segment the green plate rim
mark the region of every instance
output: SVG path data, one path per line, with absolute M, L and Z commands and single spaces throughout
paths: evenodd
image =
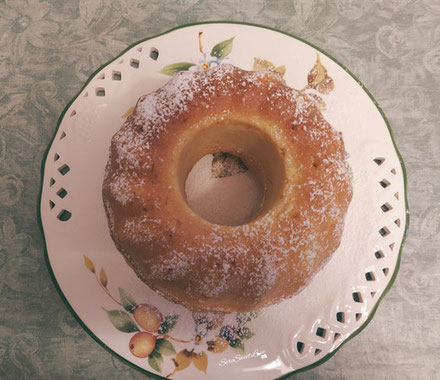
M 37 218 L 40 229 L 43 236 L 44 254 L 47 269 L 60 296 L 73 316 L 85 331 L 102 347 L 124 363 L 146 375 L 151 376 L 156 379 L 167 379 L 161 376 L 142 368 L 127 360 L 114 351 L 109 347 L 94 334 L 78 316 L 64 295 L 56 279 L 51 266 L 48 254 L 45 235 L 41 217 L 41 201 L 43 189 L 43 183 L 47 156 L 63 119 L 68 109 L 84 89 L 97 74 L 101 70 L 116 60 L 132 48 L 140 43 L 150 40 L 177 30 L 193 26 L 215 24 L 229 24 L 242 25 L 256 27 L 273 31 L 283 34 L 298 40 L 314 48 L 334 61 L 348 73 L 361 87 L 365 91 L 380 113 L 386 124 L 395 150 L 397 154 L 402 170 L 404 179 L 404 196 L 406 215 L 404 233 L 399 251 L 395 269 L 391 278 L 387 286 L 373 308 L 366 321 L 333 351 L 314 363 L 300 369 L 292 371 L 276 379 L 279 380 L 286 379 L 291 376 L 314 368 L 322 364 L 334 356 L 339 349 L 365 329 L 375 315 L 379 305 L 394 283 L 400 267 L 402 250 L 408 234 L 409 228 L 410 218 L 407 195 L 407 173 L 403 159 L 401 154 L 397 147 L 390 125 L 383 111 L 373 96 L 357 77 L 339 61 L 325 51 L 313 44 L 295 35 L 271 27 L 252 23 L 222 20 L 217 21 L 195 22 L 178 26 L 161 33 L 137 41 L 131 44 L 118 55 L 102 65 L 90 75 L 88 79 L 79 91 L 66 106 L 58 119 L 56 128 L 54 134 L 43 155 L 41 166 L 41 176 L 37 210 Z

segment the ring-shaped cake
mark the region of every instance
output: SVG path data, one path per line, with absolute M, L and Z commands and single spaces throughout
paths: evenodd
M 227 63 L 205 71 L 179 72 L 165 85 L 156 91 L 141 97 L 123 127 L 113 136 L 103 186 L 103 198 L 112 238 L 127 262 L 145 283 L 168 299 L 195 311 L 233 312 L 253 310 L 276 303 L 295 294 L 309 282 L 340 245 L 346 211 L 352 198 L 352 185 L 342 136 L 324 119 L 314 99 L 305 93 L 288 87 L 279 74 L 268 71 L 244 71 Z M 184 182 L 193 165 L 203 157 L 214 152 L 226 152 L 241 158 L 248 168 L 256 174 L 264 189 L 264 200 L 257 215 L 245 224 L 231 226 L 210 223 L 198 215 L 187 205 Z

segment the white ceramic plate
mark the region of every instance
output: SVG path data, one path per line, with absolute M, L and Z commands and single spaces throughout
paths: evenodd
M 392 139 L 386 120 L 370 95 L 348 71 L 325 53 L 297 38 L 266 28 L 234 23 L 207 23 L 183 27 L 135 44 L 94 74 L 61 116 L 58 129 L 45 159 L 40 211 L 46 242 L 49 267 L 64 299 L 89 333 L 113 353 L 141 370 L 178 379 L 210 378 L 271 379 L 323 362 L 344 342 L 366 324 L 396 274 L 401 246 L 406 232 L 407 218 L 403 165 Z M 226 316 L 221 327 L 209 329 L 203 324 L 196 324 L 189 311 L 162 298 L 140 281 L 115 248 L 109 232 L 101 198 L 101 188 L 111 137 L 121 126 L 127 113 L 141 95 L 153 91 L 171 79 L 162 72 L 185 65 L 168 66 L 177 63 L 193 63 L 189 70 L 198 70 L 210 65 L 227 62 L 252 71 L 255 57 L 273 62 L 274 67 L 285 65 L 285 80 L 291 86 L 319 96 L 326 109 L 323 114 L 335 129 L 342 132 L 353 173 L 354 194 L 347 216 L 341 245 L 330 261 L 302 292 L 293 298 L 254 314 Z M 129 341 L 142 329 L 135 321 L 131 312 L 135 304 L 149 304 L 158 308 L 168 323 L 163 323 L 153 353 L 147 358 L 134 357 L 129 348 Z M 323 67 L 334 82 L 334 90 L 325 95 L 313 88 L 315 83 L 308 83 L 308 74 L 316 63 L 318 54 Z

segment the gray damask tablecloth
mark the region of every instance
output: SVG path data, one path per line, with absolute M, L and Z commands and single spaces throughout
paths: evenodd
M 274 0 L 233 1 L 201 0 L 150 1 L 96 0 L 47 1 L 39 0 L 0 0 L 0 348 L 0 379 L 94 379 L 119 378 L 142 379 L 143 375 L 120 362 L 98 345 L 76 322 L 57 293 L 45 265 L 42 234 L 37 223 L 37 212 L 41 159 L 55 129 L 58 117 L 69 100 L 75 95 L 92 72 L 132 43 L 144 37 L 156 34 L 181 24 L 209 20 L 229 20 L 259 23 L 295 34 L 319 46 L 345 64 L 370 90 L 387 115 L 407 167 L 411 225 L 396 283 L 380 306 L 374 319 L 363 333 L 343 347 L 329 362 L 296 377 L 310 379 L 429 379 L 440 378 L 440 201 L 440 2 L 435 0 L 378 0 L 374 1 Z

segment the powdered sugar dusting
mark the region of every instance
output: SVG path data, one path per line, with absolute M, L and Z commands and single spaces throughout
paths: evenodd
M 155 92 L 140 98 L 133 113 L 112 141 L 112 147 L 103 190 L 107 215 L 113 219 L 109 224 L 114 240 L 130 264 L 147 284 L 174 300 L 192 308 L 216 308 L 204 303 L 204 299 L 239 298 L 243 305 L 243 309 L 270 304 L 299 291 L 329 258 L 340 242 L 346 211 L 351 198 L 350 172 L 344 159 L 344 149 L 341 137 L 324 119 L 310 96 L 286 86 L 278 74 L 269 72 L 246 72 L 229 65 L 224 64 L 205 72 L 183 72 L 178 74 L 167 84 Z M 228 117 L 239 104 L 240 109 L 262 115 L 273 124 L 270 134 L 272 139 L 283 146 L 287 178 L 283 192 L 283 201 L 264 215 L 247 224 L 231 227 L 220 226 L 203 222 L 186 209 L 167 209 L 168 202 L 178 190 L 155 181 L 157 174 L 155 167 L 165 160 L 159 149 L 161 142 L 177 130 L 190 114 L 196 112 L 215 121 Z M 133 204 L 133 217 L 129 219 L 121 206 L 129 207 Z M 229 108 L 214 108 L 217 99 L 221 99 Z M 184 286 L 185 298 L 178 296 Z M 118 218 L 123 218 L 125 223 L 117 223 Z

